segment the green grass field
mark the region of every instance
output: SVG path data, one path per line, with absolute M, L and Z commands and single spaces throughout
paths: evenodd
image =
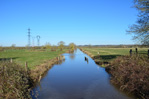
M 65 49 L 62 51 L 59 50 L 55 51 L 45 50 L 47 51 L 37 50 L 34 51 L 30 50 L 24 50 L 26 49 L 22 50 L 23 49 L 19 50 L 15 50 L 15 49 L 13 50 L 5 50 L 2 52 L 0 52 L 0 60 L 10 60 L 12 57 L 12 60 L 16 62 L 22 66 L 25 66 L 25 62 L 29 63 L 28 64 L 28 66 L 31 70 L 32 69 L 36 66 L 41 64 L 48 60 L 53 59 L 53 58 L 58 56 L 63 53 L 66 52 L 67 49 Z
M 100 48 L 95 47 L 97 48 L 84 48 L 86 47 L 82 48 L 84 50 L 89 52 L 93 55 L 94 55 L 96 60 L 105 61 L 111 61 L 117 57 L 117 56 L 128 55 L 129 55 L 129 53 L 130 49 L 134 50 L 133 51 L 133 54 L 135 54 L 135 48 L 102 48 L 98 47 Z M 147 55 L 148 48 L 138 48 L 138 52 L 139 56 L 141 54 Z

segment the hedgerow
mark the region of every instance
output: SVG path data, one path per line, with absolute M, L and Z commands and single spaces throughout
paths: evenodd
M 114 84 L 119 85 L 119 87 L 121 90 L 129 92 L 134 94 L 140 98 L 145 99 L 149 99 L 149 60 L 147 56 L 137 55 L 139 56 L 134 55 L 132 56 L 121 56 L 116 58 L 111 64 L 112 65 L 106 68 L 108 71 L 112 76 L 111 82 Z
M 3 99 L 29 99 L 31 98 L 29 93 L 30 93 L 29 89 L 31 84 L 31 80 L 28 73 L 25 71 L 24 67 L 21 66 L 13 62 L 13 63 L 6 61 L 0 61 L 0 97 Z

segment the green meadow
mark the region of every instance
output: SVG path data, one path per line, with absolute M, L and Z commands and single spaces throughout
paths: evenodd
M 88 48 L 90 47 L 82 47 L 82 49 L 90 53 L 94 56 L 96 60 L 105 61 L 110 61 L 114 60 L 117 56 L 129 55 L 130 53 L 129 54 L 130 49 L 132 49 L 132 54 L 136 54 L 136 52 L 135 48 L 107 48 L 94 47 Z M 148 48 L 138 48 L 138 55 L 147 55 Z
M 48 49 L 44 50 L 34 50 L 18 49 L 9 49 L 7 50 L 1 51 L 0 54 L 0 60 L 6 60 L 10 61 L 11 59 L 22 66 L 25 66 L 25 62 L 27 62 L 28 66 L 30 69 L 34 69 L 34 67 L 43 63 L 49 60 L 54 58 L 55 57 L 59 56 L 61 54 L 66 52 L 67 50 L 68 49 L 64 49 L 63 51 L 58 50 L 56 51 L 52 51 Z

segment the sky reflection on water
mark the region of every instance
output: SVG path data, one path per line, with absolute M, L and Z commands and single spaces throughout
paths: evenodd
M 50 69 L 45 77 L 41 80 L 40 85 L 41 86 L 36 86 L 33 90 L 33 91 L 37 91 L 39 92 L 38 99 L 132 99 L 119 91 L 114 87 L 110 84 L 109 74 L 105 71 L 105 69 L 95 64 L 94 60 L 93 60 L 88 56 L 79 50 L 78 50 L 73 54 L 63 54 L 65 57 L 65 62 L 64 62 L 61 64 L 54 65 L 52 69 Z M 88 64 L 85 60 L 85 55 L 88 59 Z M 34 95 L 33 98 L 34 99 Z

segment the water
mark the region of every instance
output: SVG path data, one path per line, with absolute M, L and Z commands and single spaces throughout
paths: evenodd
M 112 85 L 110 83 L 110 79 L 109 75 L 105 70 L 105 69 L 95 64 L 94 60 L 93 60 L 88 56 L 82 52 L 81 52 L 78 48 L 74 54 L 63 54 L 65 57 L 65 62 L 61 63 L 63 64 L 54 65 L 52 69 L 50 69 L 44 78 L 40 81 L 40 85 L 36 86 L 33 90 L 34 92 L 37 91 L 38 91 L 38 99 L 132 99 L 132 98 L 127 96 L 123 93 L 118 90 Z M 86 61 L 85 60 L 85 55 L 88 59 L 88 62 Z M 32 96 L 33 99 L 36 97 Z

